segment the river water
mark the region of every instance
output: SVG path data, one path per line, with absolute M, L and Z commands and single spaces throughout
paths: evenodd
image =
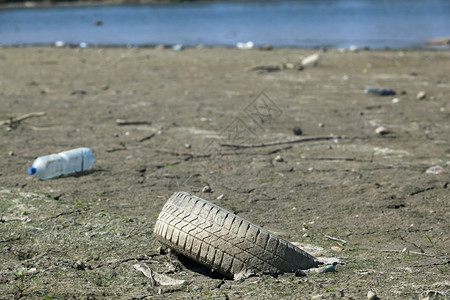
M 89 45 L 133 45 L 180 44 L 193 46 L 201 44 L 207 46 L 235 46 L 237 42 L 253 41 L 257 45 L 270 44 L 275 46 L 294 47 L 346 47 L 351 46 L 377 48 L 424 48 L 425 39 L 442 36 L 450 36 L 450 0 L 312 0 L 286 1 L 223 1 L 167 4 L 94 6 L 17 8 L 0 9 L 0 45 L 54 44 L 57 40 L 69 44 L 79 44 L 83 42 Z M 94 24 L 94 20 L 102 20 L 102 25 L 98 26 Z

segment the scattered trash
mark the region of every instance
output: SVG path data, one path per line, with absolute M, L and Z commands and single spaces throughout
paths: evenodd
M 187 280 L 182 280 L 174 279 L 170 277 L 153 271 L 145 264 L 136 264 L 132 267 L 138 271 L 142 272 L 146 277 L 150 279 L 152 287 L 153 286 L 170 286 L 183 285 L 187 284 Z
M 394 98 L 393 100 L 392 98 L 392 103 L 395 104 L 400 102 L 400 99 L 398 98 Z
M 434 174 L 438 175 L 441 174 L 445 174 L 446 172 L 444 168 L 438 165 L 434 166 L 433 166 L 427 169 L 426 172 L 428 174 Z
M 419 100 L 424 100 L 426 97 L 426 93 L 425 91 L 421 91 L 416 95 L 416 99 Z
M 210 186 L 208 185 L 206 186 L 204 186 L 202 190 L 203 193 L 211 193 L 212 190 Z
M 198 262 L 229 278 L 239 279 L 254 274 L 280 274 L 317 267 L 321 264 L 319 260 L 294 245 L 274 234 L 208 201 L 184 192 L 177 192 L 172 195 L 162 209 L 155 224 L 154 233 L 157 239 L 163 244 L 177 252 Z
M 251 41 L 249 41 L 245 43 L 239 42 L 237 43 L 236 46 L 238 49 L 253 49 L 254 45 L 255 44 Z
M 370 290 L 367 294 L 367 299 L 370 300 L 374 300 L 379 299 L 376 294 L 375 292 L 371 291 Z
M 177 51 L 179 51 L 184 50 L 184 46 L 181 44 L 177 44 L 173 46 L 172 45 L 172 50 Z
M 319 61 L 319 54 L 316 53 L 316 54 L 311 55 L 303 59 L 302 58 L 301 65 L 304 66 L 311 65 L 316 67 Z
M 40 157 L 35 160 L 32 166 L 27 169 L 28 174 L 31 175 L 35 174 L 39 178 L 43 180 L 52 178 L 67 174 L 88 170 L 90 169 L 95 161 L 95 159 L 92 155 L 92 150 L 88 148 L 78 148 L 75 149 Z
M 61 47 L 65 46 L 65 43 L 62 41 L 56 41 L 54 45 L 57 47 Z
M 359 49 L 356 45 L 352 45 L 349 47 L 349 51 L 351 52 L 355 52 L 359 51 Z
M 383 88 L 373 87 L 367 86 L 365 89 L 365 93 L 368 94 L 374 94 L 382 96 L 395 95 L 396 95 L 396 92 L 389 88 Z
M 301 133 L 303 133 L 301 128 L 298 126 L 294 126 L 293 129 L 293 133 L 298 136 L 301 135 L 303 134 Z
M 377 127 L 375 131 L 377 134 L 381 135 L 385 135 L 389 134 L 389 130 L 386 128 L 382 126 L 378 127 Z

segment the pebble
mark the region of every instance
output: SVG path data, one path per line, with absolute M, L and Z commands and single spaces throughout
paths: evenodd
M 192 291 L 195 291 L 193 292 L 198 291 L 202 291 L 203 287 L 202 289 L 202 286 L 195 285 L 192 287 Z
M 302 133 L 303 133 L 301 128 L 297 126 L 294 126 L 293 129 L 293 133 L 296 135 L 302 135 Z
M 422 100 L 426 98 L 426 93 L 425 91 L 421 91 L 417 94 L 416 98 L 419 100 Z
M 323 128 L 324 126 L 324 124 L 323 123 L 319 123 L 318 126 L 319 128 Z
M 78 270 L 84 270 L 86 269 L 86 265 L 82 262 L 81 261 L 77 261 L 74 265 L 74 268 Z
M 378 299 L 378 298 L 375 292 L 371 291 L 370 290 L 367 294 L 367 296 L 368 300 L 374 300 Z
M 389 133 L 388 129 L 382 126 L 378 127 L 377 127 L 375 131 L 377 134 L 381 135 L 385 135 Z
M 218 200 L 223 200 L 225 198 L 224 194 L 222 194 L 218 196 L 217 199 Z
M 400 99 L 398 98 L 394 98 L 393 100 L 392 98 L 392 103 L 395 103 L 393 104 L 398 103 L 400 102 Z
M 269 44 L 265 44 L 267 45 L 264 45 L 258 48 L 261 50 L 265 51 L 269 51 L 273 49 L 273 46 Z
M 15 156 L 15 153 L 13 151 L 9 151 L 8 155 L 11 156 Z
M 191 147 L 191 145 L 186 143 L 184 146 L 186 149 L 190 149 Z
M 333 251 L 338 252 L 342 252 L 344 249 L 340 247 L 336 246 L 332 246 L 331 249 Z
M 274 158 L 274 162 L 282 162 L 285 160 L 279 155 Z
M 211 191 L 212 191 L 210 186 L 208 185 L 204 187 L 203 186 L 202 192 L 205 193 L 211 193 Z

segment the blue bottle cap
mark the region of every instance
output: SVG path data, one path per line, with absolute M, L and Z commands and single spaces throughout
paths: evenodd
M 32 175 L 36 173 L 36 168 L 34 167 L 28 167 L 27 169 L 27 173 L 30 175 Z

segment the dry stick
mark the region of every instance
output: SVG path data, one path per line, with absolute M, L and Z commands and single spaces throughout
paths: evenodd
M 24 120 L 29 118 L 34 117 L 44 116 L 47 113 L 43 112 L 34 112 L 26 114 L 16 118 L 12 118 L 8 120 L 2 121 L 1 120 L 0 125 L 9 124 L 9 125 L 20 122 Z
M 305 142 L 316 141 L 326 140 L 339 139 L 345 139 L 350 137 L 342 136 L 313 136 L 311 137 L 306 137 L 293 140 L 275 142 L 258 144 L 246 144 L 248 145 L 242 144 L 221 144 L 219 145 L 223 147 L 244 148 L 258 148 L 271 146 L 288 144 Z
M 326 235 L 324 237 L 328 239 L 340 242 L 344 244 L 348 243 L 347 242 L 347 241 L 337 238 Z
M 151 122 L 147 121 L 130 121 L 122 120 L 118 119 L 117 121 L 116 119 L 116 124 L 119 126 L 138 125 L 151 125 Z
M 143 142 L 151 139 L 155 136 L 155 133 L 153 133 L 150 135 L 140 139 L 139 142 Z
M 407 250 L 409 251 L 399 250 L 392 250 L 386 249 L 388 250 L 381 250 L 381 252 L 389 252 L 402 253 L 409 254 L 420 255 L 430 257 L 437 257 L 434 255 L 418 252 L 412 251 Z

